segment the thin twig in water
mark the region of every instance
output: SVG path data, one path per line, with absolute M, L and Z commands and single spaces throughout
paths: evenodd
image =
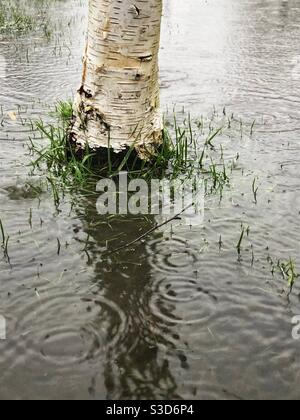
M 157 225 L 149 230 L 147 232 L 136 239 L 122 246 L 107 253 L 106 254 L 106 255 L 110 255 L 120 251 L 129 247 L 141 241 L 147 237 L 149 235 L 155 231 L 166 225 L 176 219 L 194 205 L 192 202 L 189 206 L 185 207 L 182 211 L 166 221 L 158 225 Z

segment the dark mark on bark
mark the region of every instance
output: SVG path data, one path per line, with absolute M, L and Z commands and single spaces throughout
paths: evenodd
M 151 53 L 150 55 L 142 56 L 138 58 L 143 62 L 147 62 L 152 61 L 153 57 L 153 56 Z
M 102 125 L 104 126 L 105 130 L 106 131 L 110 132 L 111 128 L 111 126 L 107 123 L 105 122 L 102 114 L 96 112 L 96 115 Z
M 135 4 L 134 6 L 138 16 L 140 15 L 140 10 Z
M 89 99 L 93 97 L 93 96 L 90 90 L 86 90 L 85 91 L 84 86 L 81 86 L 79 90 L 78 89 L 78 93 L 82 96 L 83 94 L 85 97 L 85 98 Z
M 137 6 L 133 4 L 133 6 L 132 4 L 129 8 L 129 12 L 132 13 L 136 14 L 137 17 L 140 16 L 140 10 Z

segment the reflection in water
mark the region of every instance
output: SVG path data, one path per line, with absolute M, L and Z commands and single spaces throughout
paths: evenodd
M 28 185 L 38 186 L 39 179 L 28 178 L 28 168 L 23 165 L 29 158 L 24 148 L 30 129 L 28 119 L 47 115 L 48 106 L 60 98 L 69 97 L 76 89 L 80 78 L 86 4 L 79 0 L 52 3 L 47 11 L 51 24 L 51 38 L 45 38 L 41 32 L 15 38 L 1 35 L 0 52 L 6 63 L 6 76 L 0 78 L 0 142 L 0 218 L 10 239 L 9 250 L 12 267 L 0 260 L 0 311 L 7 318 L 8 340 L 0 342 L 0 398 L 234 398 L 299 398 L 300 378 L 299 343 L 291 339 L 291 317 L 299 311 L 299 285 L 288 303 L 282 295 L 282 279 L 271 276 L 267 257 L 286 259 L 293 255 L 299 265 L 299 133 L 300 64 L 298 42 L 300 31 L 299 5 L 297 1 L 262 0 L 211 0 L 207 2 L 171 0 L 165 2 L 161 55 L 162 101 L 164 105 L 183 105 L 198 115 L 225 105 L 238 116 L 252 122 L 255 118 L 255 135 L 224 139 L 227 154 L 232 157 L 240 154 L 239 167 L 232 174 L 232 189 L 225 194 L 221 205 L 218 198 L 207 200 L 204 226 L 188 227 L 180 224 L 155 232 L 144 242 L 115 254 L 107 255 L 104 251 L 129 242 L 154 225 L 154 220 L 140 217 L 100 218 L 96 213 L 95 198 L 77 197 L 77 206 L 72 206 L 72 197 L 66 194 L 57 212 L 49 191 L 40 195 Z M 241 262 L 237 262 L 236 247 L 242 224 L 250 227 L 250 235 L 246 238 Z M 251 187 L 254 176 L 258 178 L 259 191 L 257 206 L 253 202 Z M 16 121 L 8 116 L 9 110 L 15 113 Z
M 123 328 L 116 331 L 116 322 L 112 317 L 107 325 L 103 324 L 103 317 L 98 319 L 99 323 L 98 328 L 106 330 L 109 345 L 102 348 L 102 356 L 101 365 L 103 362 L 106 393 L 106 397 L 116 399 L 137 398 L 178 398 L 176 381 L 169 367 L 168 360 L 163 356 L 167 350 L 175 348 L 175 339 L 167 335 L 159 329 L 159 321 L 151 310 L 150 303 L 152 296 L 152 291 L 151 287 L 152 279 L 150 266 L 146 263 L 146 252 L 144 243 L 136 247 L 134 252 L 130 249 L 109 257 L 101 256 L 98 251 L 105 248 L 106 238 L 114 237 L 112 230 L 119 232 L 118 222 L 111 224 L 103 222 L 100 229 L 87 229 L 90 245 L 88 250 L 89 260 L 95 271 L 90 294 L 86 301 L 92 305 L 96 304 L 100 296 L 115 306 L 122 315 L 124 321 Z M 125 234 L 126 242 L 137 238 L 140 234 L 151 221 L 137 218 L 123 217 L 118 221 Z M 91 200 L 84 205 L 84 219 L 89 227 L 91 221 L 99 220 L 96 210 L 96 200 Z M 110 245 L 110 249 L 114 249 L 115 241 Z M 115 336 L 114 341 L 110 339 Z

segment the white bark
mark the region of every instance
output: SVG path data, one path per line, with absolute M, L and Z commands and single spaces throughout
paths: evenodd
M 73 137 L 78 144 L 84 146 L 87 141 L 91 148 L 112 147 L 116 153 L 134 144 L 141 157 L 147 156 L 147 149 L 151 150 L 161 142 L 162 121 L 159 106 L 158 58 L 162 9 L 162 0 L 89 0 L 89 22 L 86 51 L 85 50 L 82 84 L 75 101 L 74 111 L 75 115 L 73 131 Z

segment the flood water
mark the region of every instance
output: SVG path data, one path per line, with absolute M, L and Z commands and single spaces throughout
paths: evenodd
M 49 34 L 37 27 L 23 35 L 0 33 L 0 102 L 2 109 L 0 119 L 0 217 L 9 240 L 10 264 L 0 255 L 0 313 L 7 321 L 7 340 L 0 340 L 0 399 L 78 399 L 133 398 L 244 399 L 300 399 L 300 342 L 292 338 L 292 316 L 300 314 L 299 286 L 295 287 L 289 300 L 282 292 L 287 283 L 279 274 L 272 275 L 268 257 L 275 261 L 293 259 L 300 268 L 299 244 L 300 192 L 299 172 L 300 154 L 300 3 L 296 0 L 185 0 L 165 0 L 160 61 L 162 108 L 185 108 L 197 116 L 211 112 L 213 106 L 222 111 L 224 106 L 245 122 L 256 120 L 254 134 L 230 138 L 224 146 L 228 155 L 240 154 L 239 169 L 232 174 L 231 184 L 220 205 L 218 197 L 211 197 L 206 204 L 204 225 L 189 227 L 179 223 L 172 230 L 168 225 L 154 233 L 143 242 L 107 258 L 102 258 L 108 242 L 111 248 L 129 242 L 154 225 L 154 219 L 133 216 L 109 223 L 96 213 L 95 200 L 82 196 L 73 208 L 71 196 L 66 195 L 57 212 L 50 190 L 37 197 L 27 186 L 39 181 L 28 176 L 30 157 L 25 146 L 31 133 L 26 120 L 45 117 L 57 100 L 71 98 L 79 84 L 86 18 L 86 2 L 82 0 L 49 1 L 14 1 L 47 21 Z M 241 223 L 251 228 L 243 246 L 242 260 L 238 261 L 236 247 L 241 231 Z M 252 183 L 256 176 L 259 187 L 257 204 L 253 202 Z M 223 245 L 221 251 L 218 243 L 221 234 Z M 58 256 L 58 237 L 62 245 Z

